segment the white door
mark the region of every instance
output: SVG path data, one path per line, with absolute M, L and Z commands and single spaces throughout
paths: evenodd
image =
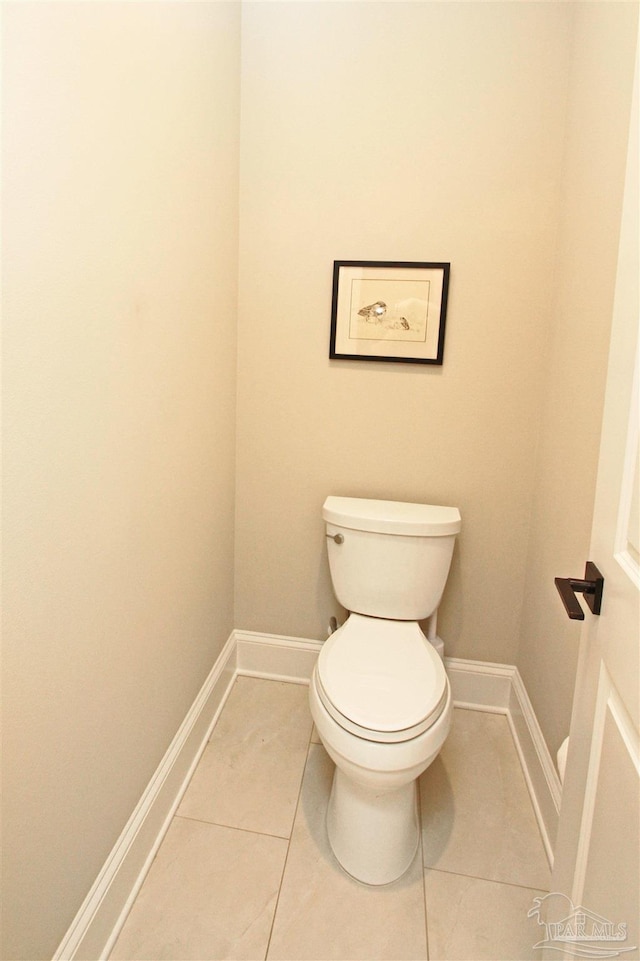
M 601 616 L 594 616 L 579 595 L 585 614 L 552 884 L 547 900 L 547 948 L 542 956 L 640 958 L 640 802 L 639 705 L 640 538 L 638 510 L 639 467 L 638 462 L 638 336 L 639 318 L 638 295 L 639 256 L 638 233 L 638 71 L 637 63 L 611 343 L 590 558 L 605 576 Z M 583 571 L 573 573 L 574 578 L 584 578 Z

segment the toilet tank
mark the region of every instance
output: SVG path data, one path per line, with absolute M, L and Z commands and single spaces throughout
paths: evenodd
M 383 618 L 403 620 L 420 620 L 431 616 L 439 605 L 448 575 L 456 536 L 462 526 L 458 508 L 347 497 L 329 496 L 323 506 L 330 571 L 336 597 L 347 611 Z

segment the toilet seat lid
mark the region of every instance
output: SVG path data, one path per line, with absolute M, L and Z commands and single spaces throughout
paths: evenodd
M 318 693 L 328 711 L 341 726 L 367 739 L 378 741 L 407 741 L 428 729 L 440 715 L 447 697 L 448 683 L 443 663 L 436 651 L 426 639 L 416 622 L 393 621 L 351 614 L 346 623 L 326 641 L 319 655 L 317 665 Z

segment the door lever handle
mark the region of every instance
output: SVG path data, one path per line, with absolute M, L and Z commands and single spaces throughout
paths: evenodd
M 554 581 L 568 615 L 570 619 L 584 620 L 584 613 L 575 593 L 582 593 L 588 606 L 594 615 L 599 615 L 601 611 L 604 579 L 596 565 L 589 561 L 586 565 L 584 579 L 564 578 L 555 578 Z

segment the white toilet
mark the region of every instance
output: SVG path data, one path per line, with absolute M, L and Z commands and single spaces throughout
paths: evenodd
M 434 616 L 442 597 L 461 520 L 458 508 L 330 496 L 323 506 L 330 570 L 336 597 L 350 614 L 343 626 L 329 636 L 319 655 L 310 685 L 310 709 L 323 744 L 336 765 L 327 816 L 328 836 L 335 856 L 346 872 L 362 882 L 378 886 L 399 878 L 412 863 L 419 841 L 416 779 L 437 756 L 451 727 L 452 705 L 450 685 L 441 659 L 416 622 Z

